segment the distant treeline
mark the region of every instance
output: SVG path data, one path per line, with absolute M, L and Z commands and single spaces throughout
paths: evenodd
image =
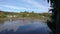
M 34 11 L 30 12 L 25 11 L 23 12 L 15 13 L 17 12 L 8 12 L 0 11 L 0 18 L 6 17 L 8 15 L 17 15 L 19 17 L 29 17 L 40 18 L 43 16 L 46 17 L 50 17 L 51 13 L 35 13 Z

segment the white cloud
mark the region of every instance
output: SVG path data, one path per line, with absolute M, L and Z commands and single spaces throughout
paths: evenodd
M 2 7 L 6 7 L 10 9 L 19 9 L 17 10 L 23 9 L 27 9 L 23 7 L 12 6 L 8 5 L 0 5 Z
M 6 7 L 11 9 L 28 9 L 29 8 L 29 9 L 32 8 L 33 9 L 33 7 L 38 8 L 38 9 L 47 9 L 50 8 L 49 6 L 44 6 L 43 4 L 39 3 L 37 1 L 34 0 L 20 0 L 26 3 L 28 3 L 28 4 L 26 4 L 27 8 L 21 7 L 19 6 L 18 8 L 17 6 L 10 6 L 10 5 L 0 5 L 4 7 Z M 28 5 L 28 4 L 31 4 L 31 5 Z M 18 2 L 19 0 L 17 0 Z M 25 5 L 25 4 L 24 4 Z
M 39 0 L 35 1 L 35 0 L 16 0 L 19 1 L 19 3 L 17 2 L 19 4 L 21 2 L 23 3 L 19 5 L 19 7 L 18 6 L 12 6 L 12 5 L 4 5 L 2 4 L 2 5 L 0 5 L 0 6 L 2 6 L 2 7 L 6 7 L 11 9 L 14 10 L 14 9 L 21 10 L 22 8 L 23 10 L 25 9 L 25 10 L 36 10 L 36 9 L 39 9 L 39 10 L 43 11 L 44 9 L 46 11 L 48 10 L 48 8 L 51 8 L 49 6 L 46 6 L 39 2 L 39 3 L 37 2 Z M 10 10 L 7 10 L 7 11 L 10 11 Z M 22 5 L 20 6 L 20 5 Z M 23 4 L 24 3 L 24 4 Z M 22 7 L 21 7 L 22 6 Z M 35 9 L 34 8 L 35 8 Z
M 48 6 L 44 6 L 44 5 L 33 0 L 22 0 L 25 1 L 27 3 L 31 4 L 37 8 L 42 9 L 46 9 L 51 7 Z

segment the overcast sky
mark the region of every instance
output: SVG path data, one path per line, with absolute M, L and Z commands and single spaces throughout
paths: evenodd
M 25 11 L 29 11 L 29 12 L 33 11 L 37 13 L 48 12 L 49 8 L 48 10 L 49 6 L 49 3 L 48 5 L 47 0 L 0 0 L 0 10 L 7 11 L 13 12 L 11 11 L 16 12 Z

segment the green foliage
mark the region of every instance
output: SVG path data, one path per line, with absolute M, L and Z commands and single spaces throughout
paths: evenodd
M 1 12 L 0 18 L 6 17 L 8 15 L 17 15 L 19 17 L 24 17 L 35 18 L 42 18 L 42 16 L 47 17 L 49 17 L 51 15 L 47 13 L 34 13 L 34 11 L 30 12 L 26 11 L 18 13 L 10 12 L 3 12 L 2 10 L 2 14 Z
M 51 6 L 51 9 L 48 11 L 52 11 L 51 20 L 46 22 L 48 23 L 48 25 L 53 32 L 53 34 L 56 34 L 56 25 L 57 15 L 58 17 L 57 12 L 60 12 L 60 7 L 59 9 L 60 5 L 59 4 L 60 0 L 48 0 L 46 1 L 50 2 Z
M 7 16 L 3 15 L 0 15 L 0 18 L 5 18 Z

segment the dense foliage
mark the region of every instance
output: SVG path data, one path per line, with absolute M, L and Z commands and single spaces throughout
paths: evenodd
M 60 17 L 57 20 L 57 16 L 59 16 L 59 13 L 60 13 L 60 5 L 59 5 L 60 0 L 47 0 L 51 5 L 50 5 L 51 6 L 51 9 L 49 11 L 52 11 L 51 20 L 50 21 L 48 21 L 48 25 L 51 29 L 52 30 L 53 34 L 56 34 L 56 21 L 59 21 L 60 19 L 59 19 Z M 59 20 L 58 20 L 59 19 Z M 60 22 L 59 23 L 60 23 Z M 60 24 L 59 25 L 60 25 Z
M 26 17 L 37 18 L 42 18 L 43 16 L 46 17 L 50 17 L 51 13 L 50 14 L 46 13 L 34 13 L 34 11 L 30 12 L 24 11 L 25 12 L 16 13 L 12 12 L 8 12 L 0 11 L 0 19 L 2 16 L 2 18 L 7 16 L 8 15 L 15 15 L 19 17 Z

